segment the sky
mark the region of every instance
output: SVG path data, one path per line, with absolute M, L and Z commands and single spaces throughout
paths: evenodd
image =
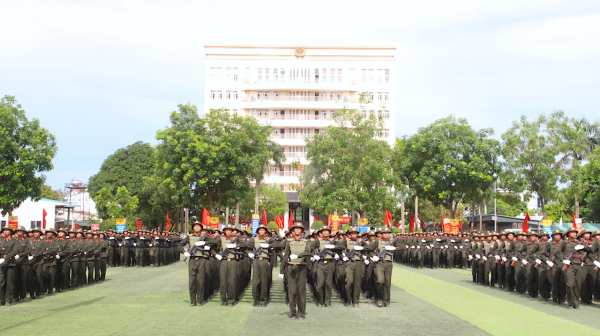
M 45 173 L 48 184 L 59 190 L 74 177 L 86 181 L 97 172 L 104 160 L 118 149 L 138 141 L 156 144 L 155 132 L 168 126 L 168 115 L 182 103 L 192 103 L 203 109 L 204 44 L 311 45 L 396 46 L 396 137 L 410 135 L 432 122 L 450 115 L 467 118 L 474 129 L 493 128 L 498 139 L 520 115 L 530 118 L 559 109 L 572 117 L 600 121 L 600 1 L 316 1 L 149 1 L 56 1 L 0 0 L 0 96 L 13 95 L 27 112 L 28 118 L 36 118 L 56 136 L 59 149 L 54 161 L 55 170 Z

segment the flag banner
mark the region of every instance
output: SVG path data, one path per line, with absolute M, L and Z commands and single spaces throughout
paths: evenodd
M 577 229 L 578 232 L 581 232 L 582 230 L 582 220 L 581 218 L 577 218 L 576 219 L 575 214 L 573 211 L 573 227 Z
M 91 224 L 91 230 L 94 231 L 99 230 L 100 228 L 100 224 Z
M 340 230 L 340 224 L 339 222 L 340 216 L 334 215 L 330 215 L 330 222 L 331 222 L 330 226 L 332 230 L 332 232 L 336 232 Z
M 528 221 L 531 219 L 528 213 L 526 213 L 522 227 L 522 229 L 524 233 L 528 233 Z
M 369 230 L 368 222 L 368 218 L 360 218 L 359 221 L 359 232 L 361 233 Z
M 136 219 L 135 224 L 135 230 L 138 231 L 143 230 L 143 223 L 142 219 L 138 219 L 140 218 Z
M 219 217 L 209 217 L 209 219 L 208 219 L 210 227 L 214 229 L 219 229 Z
M 44 208 L 43 211 L 43 227 L 41 228 L 46 229 L 47 219 L 46 221 L 47 213 L 47 212 Z M 17 221 L 16 219 L 14 220 Z M 16 218 L 18 217 L 14 217 Z
M 460 219 L 451 219 L 450 222 L 450 232 L 453 233 L 459 233 L 461 228 L 461 223 Z
M 282 230 L 284 229 L 284 217 L 282 216 L 276 216 L 276 223 L 279 229 Z
M 167 231 L 170 226 L 170 220 L 169 211 L 167 208 L 166 221 L 166 223 Z
M 553 220 L 542 220 L 542 227 L 544 231 L 548 233 L 551 238 L 552 236 Z
M 202 224 L 204 226 L 208 226 L 211 224 L 210 221 L 210 215 L 206 208 L 203 208 L 202 219 L 201 225 Z M 218 230 L 218 227 L 217 228 Z
M 452 231 L 451 219 L 447 218 L 443 218 L 442 223 L 443 231 L 444 233 L 448 233 L 452 232 L 451 229 Z
M 415 229 L 415 223 L 414 218 L 412 213 L 410 213 L 410 233 L 413 233 Z
M 263 207 L 263 225 L 268 226 L 268 220 L 266 211 Z
M 260 215 L 258 214 L 252 214 L 252 222 L 251 226 L 252 234 L 256 235 L 256 229 L 257 231 L 260 221 Z
M 392 222 L 393 220 L 391 214 L 387 209 L 385 212 L 385 220 L 384 225 L 387 226 L 392 226 Z
M 18 227 L 18 216 L 9 216 L 8 221 L 10 227 L 14 230 Z M 43 218 L 44 228 L 43 226 L 44 230 L 46 226 L 46 220 L 45 218 L 47 214 L 45 208 L 43 211 L 44 216 Z
M 291 228 L 294 222 L 294 215 L 293 211 L 290 211 L 289 215 L 288 228 L 288 229 L 292 229 Z

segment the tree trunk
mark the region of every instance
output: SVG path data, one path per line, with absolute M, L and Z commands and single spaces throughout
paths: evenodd
M 482 207 L 480 203 L 479 208 L 479 228 L 480 232 L 483 232 L 483 228 L 482 215 Z
M 475 203 L 476 202 L 472 201 L 470 212 L 471 212 L 471 229 L 473 232 L 474 227 L 475 217 Z
M 487 214 L 488 212 L 487 203 L 487 199 L 484 199 L 484 214 Z
M 415 196 L 415 214 L 414 218 L 415 224 L 415 229 L 414 227 L 415 232 L 417 232 L 418 224 L 418 196 Z
M 225 225 L 229 224 L 229 206 L 226 207 L 225 221 Z
M 239 223 L 239 214 L 240 206 L 240 202 L 237 202 L 236 207 L 236 211 L 235 226 L 238 227 Z
M 189 225 L 189 209 L 186 208 L 185 211 L 185 227 L 186 229 L 185 232 L 187 236 Z M 179 230 L 180 233 L 183 232 L 183 226 L 180 225 Z
M 575 214 L 576 218 L 580 218 L 579 215 L 580 217 L 579 209 L 580 211 L 579 201 L 577 196 L 575 196 Z
M 405 233 L 405 204 L 403 200 L 401 203 L 401 233 Z
M 260 184 L 262 180 L 262 174 L 261 177 L 257 178 L 255 186 L 255 206 L 254 213 L 257 214 L 258 214 L 259 208 L 259 194 Z

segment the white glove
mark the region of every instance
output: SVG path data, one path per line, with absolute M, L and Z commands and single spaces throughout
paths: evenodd
M 290 260 L 294 260 L 298 258 L 298 256 L 294 254 L 292 254 L 289 256 Z
M 334 249 L 335 247 L 335 245 L 328 244 L 324 246 L 326 247 L 324 248 L 329 249 Z
M 364 249 L 363 247 L 359 245 L 355 245 L 353 249 L 359 251 L 363 250 Z
M 427 250 L 428 249 L 432 248 L 430 246 L 426 246 Z
M 345 256 L 341 259 L 345 262 L 349 261 L 349 259 Z
M 487 261 L 487 257 L 485 256 L 484 255 L 482 259 L 485 261 Z
M 527 265 L 529 263 L 524 259 L 523 258 L 522 263 L 523 265 Z
M 137 246 L 137 243 L 134 243 L 134 246 Z
M 194 244 L 197 246 L 200 246 L 205 245 L 206 242 L 204 241 L 198 241 Z
M 219 254 L 218 254 L 216 255 L 215 256 L 217 260 L 222 260 L 223 257 Z
M 482 257 L 478 254 L 476 254 L 476 258 L 479 259 Z
M 252 253 L 248 253 L 248 257 L 252 259 L 256 258 L 254 257 L 256 256 Z
M 463 241 L 468 242 L 469 242 L 469 239 L 466 239 Z
M 131 239 L 131 237 L 125 237 L 125 240 L 127 240 Z
M 505 257 L 500 258 L 503 260 L 501 261 L 507 262 L 507 258 Z
M 370 259 L 372 259 L 372 261 L 377 262 L 380 260 L 378 256 L 374 256 Z
M 17 260 L 21 257 L 18 255 L 16 255 L 14 256 L 15 260 Z
M 415 248 L 420 249 L 421 246 L 418 246 Z
M 437 242 L 440 242 L 442 240 L 440 239 L 436 239 Z
M 579 251 L 580 250 L 584 249 L 584 245 L 576 245 L 574 249 Z
M 430 247 L 434 247 L 434 244 L 431 244 Z
M 204 250 L 210 250 L 211 249 L 210 246 L 204 246 Z
M 3 264 L 5 260 L 4 258 L 0 258 L 0 264 Z
M 369 263 L 369 260 L 365 260 L 364 263 L 367 265 L 369 265 L 370 261 Z
M 282 279 L 284 278 L 284 274 L 279 274 L 279 278 Z
M 260 247 L 265 248 L 269 248 L 269 244 L 264 243 L 260 245 Z
M 84 255 L 87 255 L 87 252 L 84 252 Z
M 320 256 L 316 255 L 312 258 L 314 258 L 314 260 L 319 261 L 320 260 Z
M 500 256 L 499 255 L 495 255 L 495 258 L 496 260 L 500 260 Z
M 407 245 L 405 245 L 408 250 L 409 246 Z
M 56 258 L 56 259 L 60 259 L 60 257 L 57 253 Z
M 187 258 L 189 258 L 191 256 L 189 252 L 184 252 L 184 256 Z
M 411 249 L 414 249 L 415 247 L 416 246 L 411 246 Z
M 536 263 L 539 265 L 541 265 L 542 261 L 540 259 L 536 259 Z
M 334 259 L 339 260 L 339 256 L 340 255 L 336 254 L 334 255 Z
M 468 259 L 470 262 L 473 258 L 473 256 L 471 255 L 469 255 Z
M 570 265 L 571 263 L 571 261 L 569 260 L 563 260 L 563 263 L 566 265 Z
M 111 237 L 108 239 L 114 240 L 115 238 L 116 237 Z
M 463 246 L 458 247 L 461 249 L 463 249 Z
M 445 245 L 445 248 L 448 248 L 448 245 Z
M 516 257 L 512 257 L 513 262 L 514 261 L 517 261 L 519 259 Z
M 396 250 L 396 247 L 392 246 L 385 246 L 385 250 L 389 251 L 393 251 Z
M 228 244 L 226 247 L 230 249 L 234 249 L 236 248 L 236 244 Z
M 454 241 L 456 240 L 451 240 L 452 243 L 456 242 Z
M 28 260 L 31 261 L 33 258 L 33 256 L 28 256 Z
M 598 267 L 600 268 L 600 262 L 598 261 L 594 261 L 594 264 Z
M 426 240 L 422 240 L 422 242 L 426 242 Z
M 458 247 L 456 246 L 453 247 L 456 249 L 458 249 Z M 461 248 L 462 248 L 462 247 L 461 246 Z
M 549 267 L 553 267 L 554 265 L 552 261 L 546 261 L 546 262 Z
M 120 243 L 117 245 L 120 247 L 123 245 Z

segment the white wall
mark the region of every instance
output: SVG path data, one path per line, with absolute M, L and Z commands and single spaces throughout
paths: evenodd
M 43 209 L 45 209 L 47 213 L 46 220 L 46 228 L 55 228 L 55 208 L 56 204 L 61 204 L 62 202 L 42 199 L 37 202 L 32 202 L 30 198 L 29 198 L 23 202 L 19 208 L 13 211 L 13 216 L 18 216 L 18 225 L 23 226 L 27 229 L 31 229 L 31 221 L 41 221 L 43 227 Z M 8 215 L 4 216 L 0 216 L 0 221 L 5 221 L 8 226 Z

